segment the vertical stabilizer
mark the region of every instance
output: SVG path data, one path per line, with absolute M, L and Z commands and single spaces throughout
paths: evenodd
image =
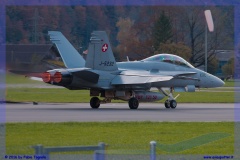
M 80 68 L 85 66 L 85 61 L 81 55 L 78 52 L 65 37 L 61 32 L 57 31 L 49 31 L 48 33 L 50 37 L 50 39 L 56 46 L 62 58 L 64 63 L 67 68 Z
M 108 37 L 105 31 L 94 31 L 91 36 L 90 43 L 88 49 L 88 53 L 85 67 L 90 68 L 97 70 L 112 71 L 118 70 L 114 56 L 109 41 Z

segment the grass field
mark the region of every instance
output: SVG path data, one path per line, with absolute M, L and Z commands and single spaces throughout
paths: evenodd
M 76 90 L 72 91 L 64 88 L 7 88 L 6 100 L 8 101 L 19 102 L 30 102 L 34 101 L 41 102 L 70 102 L 75 103 L 86 102 L 88 103 L 91 97 L 89 95 L 89 91 L 85 90 Z M 186 92 L 180 92 L 180 97 L 176 100 L 180 103 L 233 103 L 234 101 L 234 92 L 211 92 L 205 91 L 207 92 L 196 92 L 192 93 Z M 163 103 L 166 98 L 165 96 L 165 99 L 161 100 Z M 115 102 L 124 102 L 122 101 L 112 101 Z M 176 96 L 179 93 L 175 93 Z
M 153 140 L 157 141 L 157 154 L 197 154 L 226 155 L 230 155 L 234 153 L 234 122 L 156 122 L 104 122 L 100 123 L 96 122 L 86 122 L 82 123 L 74 122 L 67 122 L 65 123 L 6 123 L 6 146 L 7 154 L 34 154 L 34 150 L 29 147 L 40 143 L 45 146 L 63 146 L 86 145 L 96 145 L 100 142 L 104 142 L 108 145 L 107 149 L 107 153 L 122 154 L 149 154 L 149 142 Z M 211 133 L 222 133 L 227 134 L 227 136 L 218 140 L 200 145 L 199 144 L 193 148 L 187 148 L 184 146 L 190 144 L 183 143 L 179 146 L 187 149 L 180 150 L 173 152 L 168 152 L 161 148 L 164 145 L 174 144 L 208 134 Z M 198 141 L 204 141 L 205 138 Z
M 235 84 L 234 80 L 227 80 L 229 81 L 225 81 L 225 83 L 224 87 L 234 87 L 235 85 Z
M 6 76 L 6 84 L 40 84 L 44 82 L 42 82 L 29 79 L 31 78 L 26 77 L 23 75 L 18 75 L 11 73 L 7 73 Z

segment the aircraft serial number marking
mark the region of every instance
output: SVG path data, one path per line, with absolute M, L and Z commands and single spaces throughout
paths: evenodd
M 100 61 L 102 62 L 98 65 L 103 66 L 113 66 L 114 64 L 114 62 L 112 61 Z

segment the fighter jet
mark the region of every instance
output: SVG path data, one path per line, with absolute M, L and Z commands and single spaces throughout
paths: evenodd
M 105 31 L 94 31 L 91 35 L 86 62 L 82 57 L 60 31 L 49 31 L 50 39 L 57 48 L 66 67 L 47 71 L 42 74 L 42 80 L 47 83 L 64 87 L 71 90 L 77 90 L 86 89 L 90 91 L 91 100 L 90 101 L 90 106 L 95 109 L 99 108 L 100 104 L 107 103 L 117 99 L 127 101 L 130 109 L 137 109 L 139 105 L 139 102 L 151 102 L 161 100 L 166 96 L 168 97 L 164 104 L 166 108 L 176 108 L 177 104 L 176 100 L 178 96 L 174 97 L 173 92 L 194 92 L 196 88 L 205 88 L 220 87 L 224 85 L 224 83 L 221 79 L 194 67 L 184 59 L 178 56 L 169 54 L 160 54 L 138 61 L 116 62 L 114 57 L 108 37 Z M 157 92 L 152 91 L 151 88 L 157 88 Z M 164 89 L 169 88 L 169 93 Z

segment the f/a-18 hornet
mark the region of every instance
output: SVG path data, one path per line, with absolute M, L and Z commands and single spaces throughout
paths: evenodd
M 129 107 L 131 109 L 137 109 L 139 105 L 139 102 L 149 102 L 161 100 L 166 96 L 169 98 L 165 101 L 165 108 L 176 108 L 177 104 L 176 99 L 179 96 L 173 97 L 173 91 L 180 92 L 194 92 L 196 88 L 206 88 L 219 87 L 224 85 L 224 82 L 220 79 L 210 74 L 196 68 L 179 56 L 168 54 L 160 54 L 138 61 L 116 62 L 107 35 L 105 31 L 94 31 L 91 35 L 86 62 L 82 57 L 64 36 L 61 32 L 55 31 L 49 31 L 50 39 L 56 46 L 66 67 L 64 68 L 49 70 L 42 74 L 42 78 L 45 83 L 61 86 L 71 90 L 77 90 L 86 89 L 90 90 L 90 97 L 91 95 L 90 106 L 93 108 L 99 108 L 100 104 L 105 103 L 109 103 L 114 99 L 118 99 L 128 101 Z M 151 91 L 151 88 L 157 88 L 159 92 L 155 92 Z M 164 89 L 169 87 L 169 93 Z

